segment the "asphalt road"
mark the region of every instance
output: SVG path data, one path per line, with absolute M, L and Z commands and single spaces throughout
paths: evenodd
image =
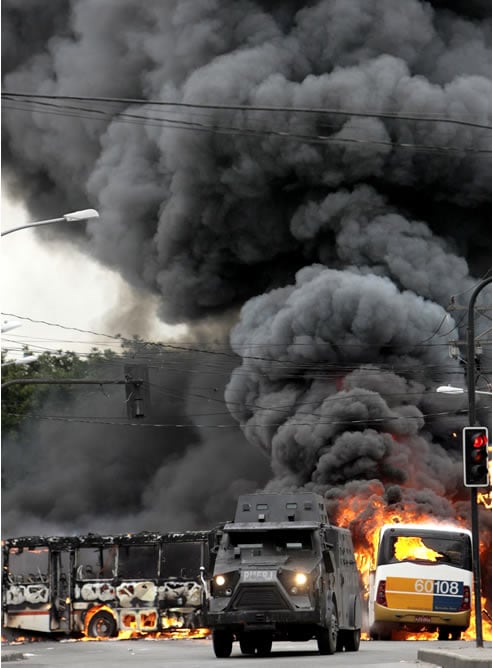
M 477 649 L 473 642 L 406 641 L 394 642 L 363 641 L 358 653 L 337 653 L 332 656 L 320 656 L 315 642 L 301 643 L 275 643 L 270 656 L 266 658 L 243 656 L 235 642 L 231 657 L 227 659 L 215 659 L 210 639 L 178 640 L 139 640 L 89 641 L 40 641 L 17 645 L 2 645 L 2 664 L 16 666 L 63 668 L 127 668 L 201 668 L 207 665 L 211 668 L 234 667 L 245 665 L 252 667 L 305 668 L 346 668 L 357 666 L 384 668 L 409 668 L 436 665 L 417 660 L 419 650 L 448 653 L 454 662 L 440 664 L 452 668 L 492 668 L 492 643 L 485 643 L 484 649 Z

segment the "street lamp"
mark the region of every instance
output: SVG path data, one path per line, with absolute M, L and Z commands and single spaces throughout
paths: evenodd
M 1 364 L 1 369 L 7 366 L 28 364 L 37 360 L 39 356 L 38 354 L 33 354 L 31 355 L 27 355 L 23 357 L 14 360 L 10 360 Z
M 476 407 L 475 403 L 476 385 L 475 350 L 475 303 L 480 292 L 492 282 L 492 276 L 478 283 L 471 295 L 468 306 L 467 347 L 467 379 L 468 401 L 468 412 L 469 426 L 473 427 L 476 423 Z M 483 641 L 481 607 L 481 582 L 479 540 L 479 523 L 477 503 L 477 487 L 470 487 L 472 544 L 473 558 L 474 592 L 475 605 L 476 647 L 483 647 Z
M 452 394 L 456 395 L 459 394 L 463 394 L 467 392 L 467 390 L 463 388 L 448 385 L 446 386 L 440 386 L 435 390 L 439 393 Z M 475 394 L 480 394 L 492 396 L 492 391 L 478 390 L 474 389 Z
M 1 233 L 1 237 L 14 232 L 23 229 L 61 222 L 78 222 L 98 218 L 100 213 L 94 209 L 86 209 L 84 210 L 76 211 L 65 214 L 61 217 L 28 223 L 14 228 L 9 229 Z
M 1 325 L 1 333 L 5 333 L 20 326 L 21 326 L 22 323 L 18 321 L 4 321 Z
M 480 391 L 476 389 L 475 344 L 475 303 L 480 292 L 488 285 L 492 283 L 492 276 L 477 284 L 471 295 L 468 306 L 467 345 L 467 372 L 468 418 L 470 428 L 476 426 L 476 409 L 475 394 L 481 394 L 492 395 L 490 391 Z M 477 486 L 470 486 L 472 547 L 473 559 L 474 594 L 475 605 L 476 647 L 483 647 L 482 621 L 481 610 L 481 583 L 479 541 L 479 522 L 477 504 Z M 440 386 L 436 391 L 451 394 L 458 394 L 465 393 L 464 389 L 451 386 Z

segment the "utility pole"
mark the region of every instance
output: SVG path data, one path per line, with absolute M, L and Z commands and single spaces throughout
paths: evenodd
M 476 425 L 476 406 L 475 402 L 476 382 L 475 351 L 475 325 L 474 321 L 475 311 L 475 303 L 478 295 L 488 284 L 492 283 L 492 276 L 477 285 L 471 296 L 468 307 L 467 350 L 467 382 L 469 423 L 472 427 Z M 473 559 L 474 590 L 476 635 L 476 647 L 483 647 L 481 603 L 481 582 L 479 540 L 479 525 L 477 503 L 477 487 L 470 487 L 471 507 L 471 524 Z

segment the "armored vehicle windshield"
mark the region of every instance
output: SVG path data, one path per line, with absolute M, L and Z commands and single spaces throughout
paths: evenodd
M 283 552 L 307 550 L 312 551 L 314 547 L 313 542 L 313 531 L 306 529 L 277 529 L 279 530 L 259 531 L 233 531 L 225 533 L 223 544 L 225 548 L 246 548 L 255 549 L 277 553 Z

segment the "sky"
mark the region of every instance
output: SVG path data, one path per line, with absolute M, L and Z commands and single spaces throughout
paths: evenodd
M 6 359 L 11 360 L 21 358 L 23 346 L 28 346 L 30 350 L 40 352 L 47 350 L 73 350 L 80 354 L 87 353 L 93 346 L 110 347 L 115 344 L 109 339 L 93 334 L 80 332 L 22 319 L 27 318 L 72 328 L 113 335 L 118 333 L 131 337 L 135 333 L 158 341 L 186 331 L 183 326 L 167 326 L 156 318 L 152 299 L 147 297 L 147 316 L 140 332 L 111 329 L 110 323 L 113 315 L 124 308 L 125 301 L 131 291 L 120 275 L 80 252 L 75 246 L 60 242 L 40 242 L 37 229 L 27 227 L 2 238 L 1 286 L 2 321 L 18 320 L 23 325 L 3 334 L 2 339 L 2 350 L 8 351 Z M 32 222 L 21 203 L 15 203 L 2 193 L 1 226 L 3 231 Z M 53 211 L 53 217 L 58 217 L 67 212 Z M 85 202 L 72 210 L 87 208 Z M 100 224 L 105 224 L 101 217 Z

